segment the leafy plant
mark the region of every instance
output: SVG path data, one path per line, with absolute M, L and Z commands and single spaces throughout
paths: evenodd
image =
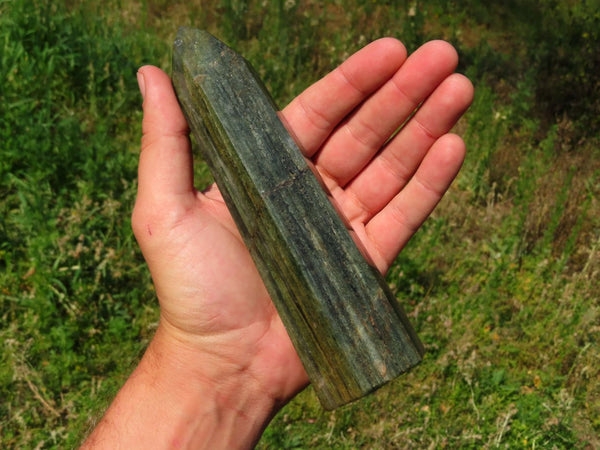
M 141 112 L 134 71 L 147 62 L 169 69 L 170 44 L 179 24 L 206 28 L 250 59 L 281 106 L 368 41 L 387 34 L 401 39 L 411 51 L 427 39 L 444 38 L 454 43 L 461 57 L 460 67 L 476 84 L 475 103 L 457 128 L 467 142 L 467 160 L 458 181 L 389 271 L 387 279 L 414 322 L 428 350 L 423 364 L 374 394 L 334 412 L 323 412 L 310 387 L 282 410 L 267 429 L 258 448 L 332 447 L 336 448 L 495 447 L 590 448 L 600 446 L 599 321 L 600 303 L 600 156 L 598 152 L 598 58 L 593 43 L 598 40 L 598 9 L 593 2 L 511 2 L 492 5 L 475 0 L 462 2 L 308 1 L 65 1 L 0 1 L 0 316 L 4 325 L 0 330 L 0 446 L 8 448 L 74 448 L 125 379 L 153 333 L 158 315 L 151 281 L 130 230 L 129 218 L 134 199 Z M 197 160 L 198 185 L 211 180 L 205 166 Z

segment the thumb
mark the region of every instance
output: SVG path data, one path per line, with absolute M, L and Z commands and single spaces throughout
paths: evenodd
M 193 174 L 192 159 L 188 125 L 178 103 L 171 81 L 168 75 L 157 67 L 145 66 L 139 69 L 137 76 L 143 98 L 143 113 L 141 149 L 138 171 L 138 192 L 132 222 L 135 234 L 139 237 L 149 227 L 149 223 L 161 221 L 161 217 L 177 215 L 187 209 L 194 200 Z
M 192 160 L 189 136 L 189 129 L 176 97 L 170 78 L 161 70 L 152 66 L 144 66 L 138 70 L 138 78 L 144 100 L 143 107 L 142 139 L 140 161 L 138 173 L 139 179 L 138 194 L 151 195 L 158 197 L 170 197 L 193 192 L 193 183 Z

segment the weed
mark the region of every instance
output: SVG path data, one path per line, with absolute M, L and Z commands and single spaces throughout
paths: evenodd
M 491 5 L 474 0 L 464 2 L 276 1 L 23 1 L 0 2 L 0 290 L 0 398 L 0 443 L 7 448 L 74 447 L 106 406 L 149 341 L 156 326 L 157 308 L 150 279 L 131 233 L 129 219 L 133 203 L 141 116 L 135 74 L 138 66 L 150 62 L 169 70 L 170 44 L 179 24 L 206 28 L 244 54 L 258 70 L 279 104 L 284 104 L 358 48 L 381 35 L 399 37 L 411 51 L 427 39 L 450 39 L 463 59 L 459 68 L 476 83 L 476 102 L 459 125 L 469 150 L 464 170 L 434 214 L 400 256 L 386 278 L 413 319 L 428 351 L 422 365 L 372 395 L 331 413 L 323 411 L 310 387 L 283 409 L 267 429 L 258 448 L 332 447 L 339 448 L 483 447 L 600 447 L 599 319 L 600 303 L 600 161 L 597 149 L 598 105 L 597 60 L 598 14 L 592 2 L 512 2 Z M 197 182 L 201 187 L 211 181 L 205 165 L 196 161 Z

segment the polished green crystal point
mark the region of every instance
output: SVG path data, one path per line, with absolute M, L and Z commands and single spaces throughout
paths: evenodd
M 173 58 L 173 82 L 179 99 L 202 156 L 208 165 L 265 284 L 323 406 L 331 409 L 363 396 L 416 365 L 422 359 L 423 347 L 401 307 L 380 274 L 365 258 L 293 139 L 279 118 L 274 102 L 248 62 L 233 50 L 205 31 L 181 27 L 175 40 Z

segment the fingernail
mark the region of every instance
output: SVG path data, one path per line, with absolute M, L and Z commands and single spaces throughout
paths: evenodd
M 143 101 L 145 98 L 145 80 L 143 75 L 139 70 L 137 73 L 137 79 L 141 95 L 142 95 Z

